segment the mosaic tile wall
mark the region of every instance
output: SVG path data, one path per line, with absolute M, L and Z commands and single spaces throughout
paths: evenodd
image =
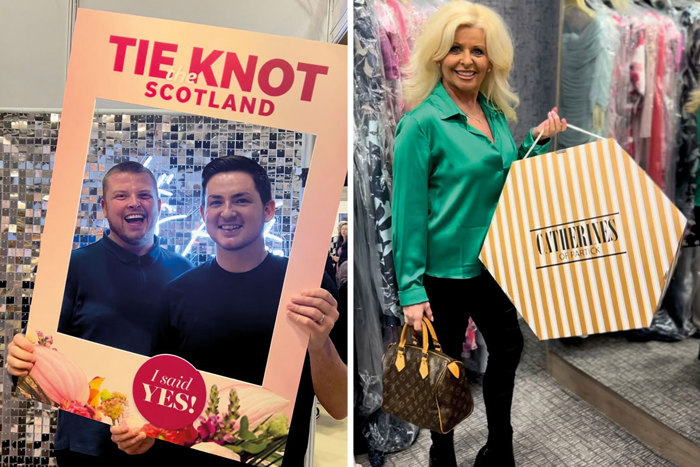
M 99 115 L 94 122 L 78 221 L 74 243 L 74 248 L 91 243 L 100 237 L 106 225 L 99 208 L 102 174 L 111 166 L 125 160 L 138 160 L 152 170 L 157 179 L 163 204 L 160 221 L 161 244 L 168 249 L 184 255 L 195 264 L 203 262 L 214 253 L 214 245 L 205 235 L 199 211 L 201 192 L 201 169 L 213 158 L 229 155 L 248 155 L 265 167 L 272 182 L 272 196 L 277 202 L 276 216 L 267 238 L 267 247 L 287 256 L 291 245 L 293 229 L 298 216 L 301 188 L 302 134 L 247 124 L 186 115 Z
M 206 261 L 214 252 L 214 245 L 203 230 L 199 208 L 201 192 L 201 169 L 213 158 L 229 155 L 245 155 L 256 160 L 267 169 L 277 206 L 275 220 L 267 236 L 267 247 L 278 254 L 287 255 L 291 246 L 302 193 L 302 155 L 304 150 L 301 133 L 189 115 L 112 115 L 95 116 L 73 247 L 85 246 L 101 237 L 106 224 L 99 207 L 102 174 L 114 164 L 127 160 L 136 160 L 148 165 L 157 178 L 163 206 L 159 236 L 164 247 L 188 257 L 195 265 Z M 0 327 L 0 362 L 4 368 L 7 346 L 13 335 L 26 325 L 48 196 L 59 125 L 59 114 L 12 114 L 0 114 Z M 55 412 L 45 405 L 11 398 L 12 381 L 3 369 L 0 381 L 0 467 L 39 465 L 55 465 L 51 449 L 56 420 Z

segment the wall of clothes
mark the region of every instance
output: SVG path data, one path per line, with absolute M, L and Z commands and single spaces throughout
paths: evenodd
M 563 30 L 561 39 L 560 112 L 573 124 L 598 135 L 615 138 L 656 183 L 690 219 L 694 219 L 695 176 L 697 161 L 697 127 L 695 115 L 684 113 L 682 109 L 691 91 L 695 89 L 700 68 L 700 3 L 689 1 L 610 1 L 594 0 L 580 1 L 564 0 L 563 5 Z M 698 279 L 693 234 L 685 244 L 667 294 L 649 329 L 637 332 L 638 337 L 672 340 L 683 339 L 696 331 L 691 322 L 692 304 Z M 592 137 L 578 132 L 566 131 L 558 137 L 560 147 L 569 147 L 591 141 Z

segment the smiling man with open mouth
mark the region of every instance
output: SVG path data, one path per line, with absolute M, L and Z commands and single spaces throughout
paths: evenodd
M 103 179 L 103 198 L 101 202 L 101 206 L 110 228 L 109 238 L 123 248 L 137 255 L 144 255 L 153 245 L 153 238 L 156 225 L 161 206 L 161 202 L 157 194 L 157 189 L 151 175 L 147 173 L 117 172 Z
M 159 246 L 158 238 L 154 234 L 161 205 L 155 178 L 147 168 L 135 161 L 125 161 L 114 166 L 104 175 L 101 207 L 109 225 L 109 232 L 92 244 L 74 250 L 71 254 L 58 328 L 59 332 L 101 344 L 144 355 L 151 355 L 159 325 L 156 305 L 163 294 L 167 283 L 191 267 L 186 259 Z M 123 453 L 110 440 L 109 426 L 68 412 L 60 411 L 54 445 L 58 466 L 99 465 L 134 465 L 134 460 Z M 25 376 L 34 365 L 33 345 L 23 334 L 16 334 L 10 346 L 8 358 L 8 372 L 15 376 Z

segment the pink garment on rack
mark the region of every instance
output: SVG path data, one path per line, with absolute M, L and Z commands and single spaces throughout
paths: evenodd
M 463 347 L 463 352 L 465 353 L 470 352 L 476 350 L 478 346 L 476 338 L 476 326 L 470 317 L 469 319 L 466 333 L 466 338 Z
M 631 87 L 628 94 L 626 108 L 625 149 L 633 158 L 639 162 L 638 146 L 637 141 L 639 121 L 643 108 L 644 99 L 646 90 L 646 49 L 647 45 L 645 25 L 639 18 L 632 17 L 630 21 L 629 33 L 631 37 L 630 45 L 631 49 L 630 52 L 629 79 L 631 82 Z
M 641 30 L 637 41 L 634 45 L 632 53 L 632 59 L 630 65 L 630 79 L 634 88 L 640 95 L 644 95 L 646 84 L 646 78 L 645 74 L 646 62 L 645 55 L 646 51 L 645 44 L 645 35 Z
M 398 0 L 385 0 L 387 4 L 394 12 L 394 14 L 398 28 L 398 38 L 400 46 L 396 48 L 397 53 L 400 66 L 405 67 L 410 62 L 410 51 L 407 38 L 407 29 L 402 7 Z
M 386 0 L 379 1 L 374 4 L 380 27 L 378 33 L 381 43 L 381 48 L 385 71 L 385 75 L 389 80 L 396 81 L 400 79 L 407 68 L 410 58 L 410 52 L 407 34 L 407 29 L 402 7 L 397 0 Z M 398 86 L 400 83 L 394 83 Z
M 392 36 L 390 32 L 381 28 L 378 32 L 380 41 L 380 45 L 384 67 L 384 72 L 386 80 L 396 80 L 400 78 L 400 70 L 391 38 Z
M 675 186 L 673 145 L 673 138 L 677 130 L 677 120 L 675 116 L 677 112 L 678 95 L 677 91 L 678 77 L 680 70 L 680 58 L 683 48 L 683 35 L 677 25 L 670 17 L 664 16 L 660 21 L 659 59 L 660 63 L 657 69 L 652 136 L 650 144 L 650 154 L 647 172 L 660 188 L 670 195 L 674 194 Z
M 651 132 L 655 93 L 657 73 L 658 69 L 657 64 L 660 56 L 663 50 L 660 46 L 659 37 L 661 33 L 661 16 L 652 11 L 647 10 L 643 19 L 645 30 L 646 57 L 645 72 L 645 87 L 641 118 L 639 122 L 639 139 L 651 138 Z M 648 154 L 644 154 L 641 159 L 644 162 L 648 161 Z
M 663 149 L 664 133 L 664 102 L 663 98 L 664 94 L 663 84 L 664 78 L 665 55 L 663 52 L 665 49 L 665 34 L 663 28 L 660 28 L 658 36 L 658 51 L 657 64 L 654 82 L 654 93 L 649 148 L 648 164 L 646 169 L 648 174 L 657 185 L 663 190 L 665 186 L 664 175 L 664 153 Z
M 611 14 L 618 43 L 618 47 L 614 53 L 610 94 L 606 120 L 607 124 L 607 135 L 615 138 L 624 148 L 628 147 L 627 131 L 629 118 L 627 109 L 628 97 L 632 87 L 630 66 L 631 44 L 632 40 L 631 27 L 628 19 L 616 14 Z

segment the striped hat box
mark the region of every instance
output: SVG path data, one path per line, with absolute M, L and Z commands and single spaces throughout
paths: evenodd
M 540 339 L 558 338 L 638 328 L 649 326 L 672 274 L 687 220 L 657 186 L 615 140 L 607 139 L 515 162 L 511 168 L 480 255 L 480 259 Z

